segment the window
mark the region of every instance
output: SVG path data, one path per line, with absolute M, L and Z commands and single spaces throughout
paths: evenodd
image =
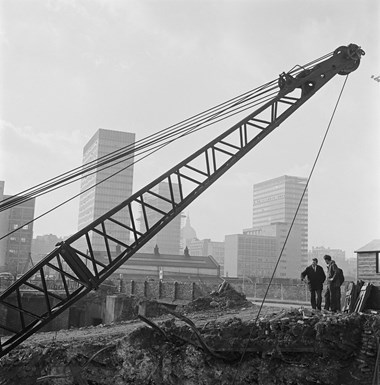
M 13 229 L 17 229 L 18 228 L 18 224 L 14 224 L 13 227 Z
M 22 226 L 24 227 L 21 229 L 26 230 L 28 229 L 28 225 L 24 225 L 26 226 Z
M 25 243 L 26 242 L 26 238 L 21 238 L 21 242 Z

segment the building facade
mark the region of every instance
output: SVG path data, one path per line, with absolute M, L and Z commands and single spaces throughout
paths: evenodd
M 137 252 L 115 271 L 115 276 L 122 277 L 125 281 L 132 280 L 142 281 L 147 280 L 182 281 L 187 280 L 212 279 L 220 279 L 220 266 L 212 256 L 196 256 L 185 253 L 175 255 L 162 253 L 156 249 L 155 253 L 145 253 Z M 105 256 L 101 253 L 94 253 L 99 260 Z M 117 256 L 112 251 L 111 254 Z
M 128 198 L 132 195 L 133 181 L 133 171 L 135 134 L 131 133 L 111 130 L 99 129 L 84 147 L 83 154 L 83 166 L 89 163 L 106 156 L 116 151 L 128 151 L 130 154 L 122 160 L 115 161 L 113 165 L 101 166 L 92 174 L 82 178 L 81 185 L 81 191 L 79 207 L 78 230 L 83 228 Z M 107 232 L 116 238 L 128 244 L 130 236 L 129 231 L 115 224 L 109 224 Z M 90 234 L 92 245 L 94 251 L 105 251 L 106 249 L 103 238 L 98 234 L 92 233 Z M 126 225 L 130 225 L 130 217 L 127 209 L 124 209 L 113 215 L 114 219 Z
M 240 278 L 249 277 L 267 277 L 271 275 L 275 266 L 277 246 L 276 245 L 276 239 L 272 236 L 261 236 L 246 234 L 234 234 L 225 236 L 225 251 L 224 276 L 229 277 L 236 277 Z
M 33 221 L 34 217 L 35 203 L 35 198 L 25 201 L 11 208 L 0 213 L 0 226 L 1 236 L 9 233 L 15 230 L 18 230 L 0 241 L 0 271 L 9 272 L 15 276 L 25 273 L 28 269 L 31 262 L 31 247 L 33 235 L 33 222 L 28 224 L 26 223 Z M 13 197 L 10 195 L 4 195 L 4 182 L 0 180 L 0 201 Z
M 193 238 L 187 246 L 189 250 L 190 255 L 197 256 L 212 256 L 217 262 L 220 266 L 220 272 L 221 276 L 224 276 L 224 262 L 225 246 L 224 242 L 214 241 L 210 239 L 205 239 L 201 240 Z
M 148 241 L 139 251 L 143 253 L 153 253 L 156 246 L 157 246 L 161 254 L 171 254 L 176 255 L 181 254 L 181 222 L 182 214 L 179 214 L 169 223 Z M 170 202 L 171 196 L 169 185 L 167 182 L 161 182 L 152 189 L 158 196 L 153 195 L 148 196 L 144 199 L 146 204 L 152 206 L 161 211 L 167 212 L 171 209 L 172 205 Z M 147 219 L 150 224 L 158 222 L 162 218 L 162 214 L 159 211 L 151 209 L 147 206 L 146 211 Z M 172 186 L 175 202 L 180 200 L 180 193 L 178 184 L 173 183 Z M 141 212 L 140 223 L 140 232 L 146 232 L 142 214 Z M 160 198 L 161 195 L 164 199 Z
M 299 278 L 300 272 L 300 259 L 296 258 L 301 240 L 301 230 L 299 226 L 295 225 L 291 234 L 287 240 L 285 249 L 284 244 L 287 232 L 287 225 L 283 223 L 272 223 L 271 225 L 263 226 L 258 229 L 245 229 L 242 234 L 227 235 L 225 238 L 225 257 L 224 272 L 225 276 L 242 278 L 243 277 L 270 278 L 277 264 L 276 272 L 274 276 L 278 278 Z M 281 254 L 280 263 L 276 263 Z
M 265 226 L 275 223 L 283 223 L 281 231 L 284 237 L 285 237 L 292 223 L 298 207 L 299 208 L 290 237 L 291 237 L 295 227 L 299 228 L 301 232 L 301 238 L 298 250 L 294 250 L 295 254 L 293 255 L 285 251 L 286 256 L 282 255 L 284 263 L 292 263 L 290 258 L 295 258 L 300 265 L 300 268 L 307 266 L 308 262 L 308 192 L 305 188 L 307 183 L 307 178 L 296 177 L 284 175 L 280 177 L 265 181 L 254 185 L 253 188 L 253 205 L 252 228 L 259 231 Z M 303 195 L 301 205 L 300 201 Z

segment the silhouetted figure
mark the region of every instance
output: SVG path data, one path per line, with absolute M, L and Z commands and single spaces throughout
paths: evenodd
M 341 283 L 338 274 L 338 268 L 336 264 L 332 259 L 330 255 L 326 255 L 323 257 L 327 265 L 327 289 L 325 293 L 325 304 L 324 309 L 329 310 L 333 312 L 340 310 L 340 297 L 341 293 L 340 289 Z
M 323 284 L 326 278 L 326 276 L 322 267 L 318 265 L 318 261 L 317 257 L 312 259 L 312 264 L 305 269 L 301 274 L 301 278 L 302 282 L 307 276 L 307 281 L 310 292 L 311 304 L 312 308 L 315 309 L 321 310 Z

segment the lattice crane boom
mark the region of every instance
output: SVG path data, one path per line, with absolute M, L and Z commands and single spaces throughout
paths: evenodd
M 263 103 L 260 107 L 210 142 L 105 214 L 60 244 L 48 255 L 0 295 L 0 335 L 4 336 L 0 344 L 0 357 L 6 354 L 31 335 L 36 332 L 92 290 L 97 289 L 101 283 L 111 275 L 156 234 L 229 169 L 294 112 L 337 74 L 346 75 L 356 69 L 364 52 L 355 43 L 337 48 L 329 58 L 320 61 L 308 68 L 302 67 L 280 75 L 275 96 Z M 40 292 L 44 299 L 44 306 L 37 309 L 32 308 L 25 299 L 24 293 L 30 290 Z M 131 234 L 130 241 L 125 241 L 115 238 L 110 229 L 116 226 Z M 102 256 L 94 250 L 91 234 L 96 233 L 102 240 L 105 252 Z M 52 287 L 47 277 L 47 269 L 52 269 L 57 272 L 60 288 Z M 156 192 L 155 188 L 162 182 L 166 182 L 169 186 L 170 198 Z M 114 215 L 123 209 L 129 213 L 129 223 L 123 223 Z M 153 196 L 165 203 L 167 210 L 151 205 L 149 198 Z M 18 321 L 11 327 L 6 324 L 4 314 L 9 314 Z M 142 226 L 138 226 L 138 220 L 134 217 L 136 212 L 142 212 Z M 37 282 L 33 279 L 37 273 L 41 279 Z M 155 220 L 151 220 L 151 212 L 155 212 Z

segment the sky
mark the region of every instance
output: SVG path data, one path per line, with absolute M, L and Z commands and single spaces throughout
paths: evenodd
M 380 236 L 380 83 L 373 78 L 380 75 L 380 3 L 376 0 L 246 0 L 151 0 L 0 0 L 0 180 L 5 180 L 5 194 L 12 195 L 81 165 L 83 147 L 99 127 L 136 133 L 137 140 L 275 79 L 298 64 L 305 64 L 350 43 L 358 44 L 366 53 L 358 69 L 349 76 L 316 167 L 309 183 L 309 248 L 321 246 L 345 250 L 347 258 L 355 256 L 354 251 Z M 252 224 L 253 184 L 284 175 L 308 177 L 345 79 L 338 75 L 186 209 L 198 237 L 222 241 L 225 235 L 240 233 Z M 226 128 L 222 126 L 175 143 L 155 156 L 134 166 L 134 192 L 149 183 L 206 143 Z M 70 235 L 77 231 L 78 201 L 73 200 L 34 223 L 34 236 L 43 234 Z M 76 184 L 36 199 L 36 217 L 78 193 L 80 185 Z

